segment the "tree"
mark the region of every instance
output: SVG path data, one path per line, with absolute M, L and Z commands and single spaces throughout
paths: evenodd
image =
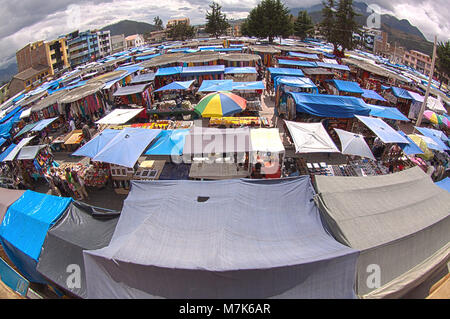
M 175 40 L 186 40 L 186 39 L 194 37 L 195 33 L 195 28 L 192 26 L 185 22 L 180 22 L 178 23 L 173 25 L 169 27 L 168 34 L 169 38 L 171 38 Z
M 320 34 L 324 37 L 327 42 L 335 44 L 335 34 L 334 30 L 335 24 L 335 15 L 334 17 L 335 5 L 334 0 L 328 0 L 325 2 L 324 0 L 323 5 L 322 14 L 323 18 L 321 24 L 320 22 L 319 28 Z
M 446 41 L 445 43 L 443 42 L 439 42 L 436 48 L 436 67 L 439 72 L 440 87 L 439 88 L 440 90 L 445 77 L 445 75 L 450 78 L 450 41 Z
M 275 37 L 287 37 L 293 33 L 293 25 L 290 18 L 289 9 L 279 0 L 262 0 L 256 7 L 252 9 L 241 27 L 243 34 L 249 36 L 255 36 L 261 38 L 269 37 L 269 42 L 272 43 Z
M 164 29 L 163 25 L 163 21 L 161 20 L 159 16 L 156 16 L 153 21 L 154 21 L 154 25 L 159 29 L 157 30 L 162 30 Z
M 314 29 L 314 25 L 311 18 L 306 11 L 299 11 L 297 18 L 295 21 L 294 26 L 294 34 L 299 37 L 303 40 L 304 39 L 308 36 L 311 35 Z
M 211 12 L 207 11 L 206 14 L 206 18 L 207 22 L 206 26 L 205 31 L 210 34 L 217 38 L 221 35 L 225 34 L 229 25 L 226 15 L 221 12 L 222 7 L 218 3 L 214 2 L 208 6 L 211 8 Z

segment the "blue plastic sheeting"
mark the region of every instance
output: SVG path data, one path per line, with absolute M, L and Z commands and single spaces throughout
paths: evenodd
M 396 131 L 390 126 L 381 119 L 356 115 L 356 117 L 360 120 L 371 130 L 380 138 L 383 143 L 398 143 L 409 144 L 409 141 Z
M 21 106 L 17 106 L 2 118 L 0 119 L 0 123 L 4 123 L 9 120 L 17 114 L 21 110 Z
M 350 118 L 356 115 L 369 115 L 370 111 L 362 99 L 354 97 L 318 94 L 302 93 L 296 93 L 290 92 L 289 94 L 293 97 L 296 107 L 297 112 L 306 113 L 321 117 L 346 118 Z
M 413 99 L 407 90 L 401 88 L 395 87 L 391 87 L 392 92 L 394 96 L 398 98 L 402 98 L 407 100 L 411 100 Z
M 332 63 L 316 62 L 317 66 L 320 67 L 334 69 L 348 71 L 350 71 L 350 68 L 346 65 L 336 64 Z
M 34 132 L 43 130 L 45 128 L 53 122 L 58 119 L 56 116 L 55 118 L 51 118 L 42 120 L 36 124 L 36 126 L 30 131 L 33 131 Z
M 0 148 L 6 141 L 6 139 L 0 137 Z
M 443 138 L 446 138 L 445 134 L 440 131 L 435 130 L 427 128 L 419 127 L 414 127 L 423 135 L 432 139 L 438 146 L 434 146 L 429 148 L 431 148 L 443 152 L 447 150 L 450 150 L 450 148 L 444 143 Z
M 151 155 L 180 156 L 182 155 L 185 142 L 186 135 L 189 134 L 190 129 L 181 129 L 177 130 L 164 130 L 160 132 L 157 138 L 144 155 Z
M 25 298 L 29 286 L 29 282 L 8 265 L 4 260 L 0 258 L 0 275 L 1 281 L 14 291 L 18 293 Z
M 163 91 L 178 90 L 185 90 L 189 89 L 192 84 L 193 84 L 194 80 L 190 80 L 192 81 L 175 81 L 164 86 L 154 91 L 155 92 Z
M 2 162 L 17 145 L 18 144 L 11 144 L 4 152 L 0 154 L 0 162 Z
M 302 77 L 305 75 L 304 74 L 301 69 L 283 68 L 275 68 L 272 67 L 268 68 L 269 73 L 270 71 L 271 77 L 272 79 L 277 76 L 295 76 Z
M 15 265 L 27 279 L 33 282 L 45 282 L 41 275 L 35 270 L 48 229 L 55 223 L 64 212 L 72 200 L 71 198 L 64 198 L 35 192 L 27 190 L 21 197 L 8 208 L 0 228 L 0 240 L 8 256 Z
M 129 72 L 129 74 L 131 74 L 143 69 L 144 69 L 143 67 L 137 64 L 132 64 L 134 65 L 122 66 L 121 66 L 115 69 L 115 71 L 124 70 Z
M 7 138 L 9 138 L 11 135 L 10 131 L 16 123 L 20 122 L 20 112 L 18 112 L 14 114 L 14 116 L 5 122 L 1 124 L 0 125 L 0 137 Z
M 363 91 L 362 97 L 369 99 L 384 101 L 387 101 L 384 98 L 375 91 L 371 90 L 362 89 Z
M 311 79 L 304 77 L 298 77 L 280 76 L 276 76 L 274 80 L 274 85 L 275 89 L 276 89 L 278 85 L 282 84 L 288 86 L 302 88 L 310 88 L 314 89 L 315 92 L 318 93 L 318 91 L 317 87 Z
M 229 67 L 225 68 L 225 74 L 256 74 L 257 72 L 255 67 Z
M 323 55 L 328 58 L 334 58 L 337 57 L 333 54 L 331 54 L 324 52 L 323 52 Z
M 110 141 L 92 160 L 95 161 L 109 163 L 131 168 L 133 168 L 138 159 L 153 140 L 162 130 L 151 129 L 131 128 L 125 128 Z
M 316 60 L 317 60 L 320 58 L 316 55 L 318 54 L 309 54 L 293 52 L 289 52 L 288 55 L 290 56 L 309 59 Z
M 448 177 L 440 181 L 435 183 L 436 185 L 449 192 L 450 192 L 450 178 Z
M 327 82 L 329 82 L 333 83 L 338 90 L 338 91 L 343 92 L 357 93 L 361 94 L 365 92 L 362 90 L 357 82 L 348 81 L 338 80 L 330 80 Z
M 165 76 L 172 75 L 181 74 L 183 68 L 181 67 L 166 67 L 164 68 L 159 68 L 156 73 L 155 76 Z
M 84 156 L 92 158 L 96 156 L 116 135 L 120 133 L 120 130 L 106 129 L 96 136 L 71 155 L 76 156 Z
M 161 55 L 160 53 L 156 53 L 158 54 L 154 54 L 142 56 L 136 57 L 136 61 L 143 61 L 148 60 Z
M 403 152 L 407 155 L 424 154 L 424 153 L 416 143 L 411 139 L 403 132 L 401 130 L 397 131 L 397 132 L 407 140 L 408 140 L 409 144 L 398 143 L 398 145 L 402 148 Z
M 231 91 L 233 88 L 233 81 L 231 80 L 204 80 L 198 91 L 199 92 L 208 92 L 227 91 Z
M 410 121 L 407 117 L 400 112 L 397 108 L 393 107 L 380 106 L 376 105 L 367 104 L 367 106 L 371 109 L 370 114 L 370 115 L 378 117 L 386 118 L 391 119 L 405 121 Z
M 303 67 L 317 67 L 317 63 L 315 62 L 307 61 L 289 60 L 280 59 L 278 62 L 279 65 L 287 65 Z
M 254 90 L 264 90 L 265 88 L 263 81 L 253 81 L 251 82 L 233 82 L 232 85 L 232 90 L 235 91 Z
M 203 66 L 183 67 L 182 70 L 181 75 L 184 76 L 190 76 L 195 75 L 195 76 L 199 75 L 210 74 L 219 74 L 224 73 L 225 67 L 224 65 L 209 65 L 207 66 Z

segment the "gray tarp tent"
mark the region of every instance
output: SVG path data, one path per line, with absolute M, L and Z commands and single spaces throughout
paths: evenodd
M 25 191 L 23 190 L 15 190 L 3 188 L 0 188 L 0 225 L 2 222 L 5 214 L 10 205 L 12 204 L 18 199 L 22 196 Z
M 38 272 L 70 294 L 83 298 L 87 298 L 85 275 L 83 257 L 83 250 L 93 250 L 102 248 L 108 245 L 112 236 L 118 220 L 119 213 L 114 211 L 98 208 L 79 202 L 73 201 L 66 212 L 57 223 L 48 232 L 46 236 L 37 267 Z M 76 265 L 80 267 L 81 273 L 81 279 L 79 288 L 68 287 L 67 280 L 72 270 L 67 271 L 69 265 Z
M 301 178 L 268 181 L 238 179 L 208 182 L 190 181 L 133 181 L 130 193 L 125 201 L 121 216 L 109 246 L 96 251 L 84 251 L 88 298 L 287 298 L 354 298 L 357 251 L 340 244 L 327 234 L 321 224 L 318 209 L 313 200 L 314 190 L 308 177 Z
M 448 259 L 450 254 L 449 242 L 450 238 L 450 194 L 433 184 L 432 180 L 418 166 L 395 174 L 367 177 L 336 177 L 316 176 L 317 200 L 323 214 L 324 223 L 338 241 L 361 251 L 358 262 L 357 294 L 364 297 L 400 297 L 419 284 L 421 280 L 426 279 L 426 271 L 431 272 L 434 267 Z M 380 267 L 380 288 L 375 287 L 376 281 L 374 269 Z

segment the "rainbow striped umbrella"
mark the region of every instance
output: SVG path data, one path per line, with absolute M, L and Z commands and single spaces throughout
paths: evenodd
M 197 113 L 203 117 L 222 117 L 229 116 L 241 112 L 245 109 L 247 105 L 247 101 L 241 97 L 236 95 L 229 92 L 216 92 L 207 95 L 198 103 L 194 110 Z
M 442 120 L 439 115 L 432 111 L 431 111 L 428 110 L 423 113 L 423 116 L 431 122 L 431 123 L 436 124 L 442 124 Z

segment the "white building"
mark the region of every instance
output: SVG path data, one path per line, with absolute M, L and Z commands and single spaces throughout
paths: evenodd
M 98 31 L 97 34 L 99 51 L 99 55 L 100 57 L 104 57 L 110 55 L 112 50 L 111 39 L 110 32 L 109 30 L 107 31 Z
M 133 35 L 131 35 L 125 38 L 126 46 L 127 49 L 137 47 L 144 45 L 145 41 L 143 35 L 137 34 Z

